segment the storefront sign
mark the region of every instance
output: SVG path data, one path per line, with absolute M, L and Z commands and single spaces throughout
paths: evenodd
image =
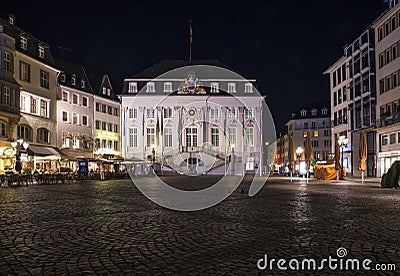
M 388 157 L 394 156 L 398 156 L 400 155 L 400 151 L 392 151 L 390 152 L 381 152 L 378 154 L 379 158 Z

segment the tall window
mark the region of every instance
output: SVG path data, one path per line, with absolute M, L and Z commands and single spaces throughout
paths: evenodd
M 119 127 L 118 129 L 118 124 L 114 124 L 114 132 L 117 133 L 118 133 Z
M 253 111 L 254 110 L 247 108 L 246 107 L 244 117 L 247 119 L 253 118 Z
M 21 81 L 30 82 L 30 65 L 22 61 L 20 61 L 20 79 Z
M 68 122 L 68 112 L 64 111 L 62 113 L 62 118 L 63 122 Z
M 78 124 L 79 122 L 79 115 L 75 113 L 73 113 L 72 118 L 72 123 L 74 124 Z
M 44 143 L 49 143 L 49 131 L 47 129 L 43 128 L 39 128 L 37 131 L 37 142 Z
M 197 147 L 197 128 L 186 128 L 186 143 L 187 147 Z
M 113 141 L 109 140 L 108 143 L 108 148 L 111 149 L 113 148 Z
M 172 88 L 172 84 L 171 82 L 167 82 L 165 83 L 164 84 L 164 92 L 173 92 Z
M 213 108 L 212 107 L 210 111 L 211 115 L 211 118 L 218 118 L 219 116 L 219 111 L 217 107 Z
M 26 37 L 21 36 L 20 39 L 20 44 L 22 49 L 27 50 L 27 44 L 28 42 Z
M 82 106 L 87 107 L 88 105 L 88 98 L 86 97 L 82 97 Z
M 219 129 L 217 128 L 211 128 L 211 142 L 214 147 L 219 147 Z
M 137 83 L 135 82 L 130 82 L 129 85 L 128 92 L 131 93 L 136 93 L 138 92 L 137 87 Z
M 73 104 L 78 104 L 79 100 L 78 95 L 77 94 L 73 94 Z
M 48 117 L 48 102 L 44 100 L 40 100 L 40 116 L 44 117 Z
M 97 112 L 100 112 L 100 103 L 97 103 L 96 101 L 95 108 Z
M 107 123 L 106 122 L 102 122 L 102 130 L 106 131 L 107 127 Z
M 6 124 L 3 122 L 1 122 L 1 135 L 2 137 L 6 137 L 7 134 L 6 129 Z
M 155 144 L 155 128 L 147 128 L 147 147 L 150 147 Z
M 8 87 L 4 87 L 3 103 L 9 105 L 10 105 L 11 101 L 10 98 L 11 100 L 10 93 L 11 95 L 10 91 L 10 88 Z
M 136 128 L 129 128 L 129 147 L 137 147 L 138 145 L 138 129 Z
M 219 84 L 217 83 L 211 83 L 211 93 L 218 93 L 219 91 Z
M 146 109 L 146 114 L 147 116 L 145 117 L 150 118 L 154 118 L 154 109 Z
M 95 127 L 98 131 L 100 128 L 100 121 L 96 120 L 95 123 Z
M 172 116 L 172 108 L 170 107 L 165 107 L 163 110 L 164 114 L 164 118 L 171 118 Z
M 114 150 L 117 151 L 119 147 L 118 144 L 119 146 L 119 142 L 117 141 L 112 142 L 114 143 Z
M 88 117 L 86 115 L 82 115 L 82 125 L 87 126 L 88 126 Z
M 164 147 L 172 147 L 172 128 L 165 128 L 163 134 L 164 132 Z
M 252 128 L 246 128 L 245 131 L 246 138 L 247 144 L 249 147 L 253 147 L 254 145 L 254 129 Z
M 30 113 L 35 114 L 37 114 L 37 99 L 32 97 L 31 98 L 31 108 Z
M 22 112 L 29 112 L 27 102 L 29 99 L 30 98 L 25 95 L 21 94 L 20 97 L 21 104 L 20 108 Z
M 39 56 L 40 58 L 44 58 L 45 53 L 44 48 L 43 46 L 39 46 Z
M 236 144 L 236 128 L 228 128 L 228 134 L 229 144 L 232 145 Z
M 23 139 L 28 141 L 32 141 L 32 128 L 28 127 L 30 126 L 22 125 L 18 125 L 17 130 L 17 138 L 19 139 Z
M 11 55 L 9 53 L 5 52 L 4 53 L 3 58 L 4 64 L 3 62 L 4 68 L 4 70 L 7 71 L 11 72 Z
M 128 108 L 128 118 L 131 119 L 133 118 L 133 108 Z
M 150 93 L 154 93 L 155 91 L 155 83 L 153 82 L 149 82 L 148 84 L 147 82 L 147 87 L 146 92 Z
M 62 101 L 68 102 L 68 99 L 69 93 L 65 91 L 62 91 Z
M 44 88 L 49 89 L 49 73 L 45 71 L 41 70 L 40 71 L 40 87 Z
M 108 123 L 108 131 L 111 132 L 113 131 L 113 124 L 112 123 Z
M 246 83 L 245 85 L 245 89 L 244 93 L 253 93 L 253 87 L 251 83 Z
M 228 83 L 228 93 L 236 93 L 236 84 L 234 83 Z
M 232 108 L 228 108 L 227 113 L 227 117 L 231 119 L 234 118 L 236 118 L 236 110 L 233 106 Z

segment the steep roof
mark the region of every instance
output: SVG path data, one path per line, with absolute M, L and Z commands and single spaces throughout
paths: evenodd
M 327 102 L 320 102 L 317 101 L 313 102 L 307 103 L 300 107 L 297 111 L 292 113 L 291 118 L 287 121 L 299 119 L 322 118 L 325 117 L 330 117 L 330 104 Z M 323 114 L 322 110 L 323 110 L 326 109 L 326 114 Z M 316 111 L 315 115 L 312 114 L 312 110 Z M 300 113 L 302 113 L 302 111 L 306 111 L 305 115 Z
M 171 70 L 186 66 L 199 65 L 207 65 L 221 67 L 235 72 L 237 71 L 228 66 L 224 63 L 218 60 L 163 60 L 158 63 L 132 76 L 133 79 L 153 79 L 164 73 L 171 71 Z
M 28 33 L 16 25 L 15 24 L 15 19 L 13 24 L 10 24 L 10 17 L 15 18 L 13 15 L 0 15 L 0 23 L 3 27 L 3 32 L 10 36 L 14 38 L 16 47 L 16 50 L 34 59 L 52 67 L 56 69 L 59 69 L 55 63 L 53 56 L 50 50 L 50 46 L 46 43 L 33 36 L 32 34 Z M 28 43 L 26 49 L 22 48 L 21 40 L 21 36 L 27 39 Z M 44 58 L 39 57 L 39 46 L 44 47 Z
M 64 60 L 58 57 L 54 57 L 55 63 L 61 68 L 62 72 L 58 79 L 59 83 L 66 86 L 84 91 L 89 93 L 93 93 L 93 90 L 84 68 L 82 65 L 75 64 L 69 61 Z M 75 84 L 72 83 L 72 77 L 75 76 Z M 81 81 L 84 81 L 84 87 L 82 87 Z M 62 75 L 65 75 L 65 81 L 62 76 Z
M 108 75 L 109 74 L 102 74 L 92 70 L 85 69 L 85 71 L 90 83 L 93 90 L 93 94 L 107 99 L 115 101 L 120 102 L 120 101 L 116 93 L 113 88 L 111 81 Z M 109 95 L 103 93 L 103 87 L 110 89 L 110 96 L 107 96 Z

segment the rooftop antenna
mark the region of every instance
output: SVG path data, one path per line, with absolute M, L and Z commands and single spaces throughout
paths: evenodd
M 192 20 L 189 20 L 189 30 L 190 42 L 190 46 L 189 59 L 191 62 L 192 58 L 192 33 L 193 35 L 192 29 L 192 25 L 191 27 Z

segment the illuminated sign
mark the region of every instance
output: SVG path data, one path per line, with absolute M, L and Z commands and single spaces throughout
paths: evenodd
M 95 135 L 96 140 L 97 139 L 104 140 L 119 140 L 119 134 L 117 133 L 105 131 L 97 131 Z
M 388 157 L 394 156 L 398 156 L 400 155 L 400 151 L 392 151 L 390 152 L 382 152 L 378 154 L 379 158 Z

